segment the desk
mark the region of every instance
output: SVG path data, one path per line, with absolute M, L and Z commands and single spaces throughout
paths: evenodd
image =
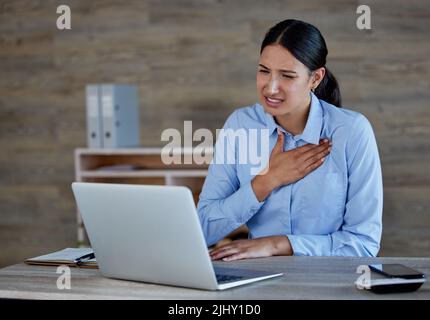
M 240 268 L 253 268 L 270 271 L 285 272 L 284 276 L 222 291 L 215 292 L 167 286 L 104 278 L 97 269 L 85 269 L 71 268 L 71 290 L 58 290 L 56 284 L 59 274 L 56 274 L 56 267 L 33 266 L 19 264 L 4 268 L 0 270 L 0 298 L 39 299 L 195 299 L 231 299 L 250 300 L 273 299 L 430 299 L 430 279 L 417 291 L 409 293 L 386 294 L 382 295 L 358 289 L 353 285 L 359 274 L 355 273 L 358 266 L 362 264 L 379 263 L 401 263 L 430 275 L 430 258 L 361 258 L 339 257 L 296 257 L 274 257 L 259 259 L 252 259 L 233 262 L 215 262 Z

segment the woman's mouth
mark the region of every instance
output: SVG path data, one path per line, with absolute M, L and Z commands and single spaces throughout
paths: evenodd
M 280 106 L 284 100 L 281 99 L 271 98 L 265 96 L 265 100 L 267 104 L 268 105 L 275 108 Z

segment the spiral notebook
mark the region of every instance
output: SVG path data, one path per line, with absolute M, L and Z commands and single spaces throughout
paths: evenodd
M 25 263 L 33 265 L 39 265 L 52 266 L 65 265 L 73 267 L 90 268 L 98 268 L 97 262 L 94 256 L 94 252 L 92 248 L 65 248 L 65 249 L 44 255 L 31 258 L 25 260 Z

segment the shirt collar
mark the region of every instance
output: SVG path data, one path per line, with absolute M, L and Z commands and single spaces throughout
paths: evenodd
M 309 143 L 318 144 L 320 139 L 320 135 L 322 127 L 323 121 L 323 114 L 322 107 L 319 100 L 312 91 L 311 93 L 311 101 L 310 110 L 306 124 L 303 133 L 298 135 L 294 136 L 294 140 L 298 140 L 301 139 Z M 279 127 L 280 131 L 287 132 L 281 127 L 277 125 L 273 116 L 266 112 L 265 111 L 266 119 L 266 125 L 269 130 L 269 134 L 271 134 Z

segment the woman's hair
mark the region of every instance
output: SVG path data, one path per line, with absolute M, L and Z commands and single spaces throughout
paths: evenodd
M 341 106 L 341 96 L 339 86 L 336 79 L 326 66 L 326 57 L 328 52 L 325 41 L 319 30 L 314 26 L 308 23 L 302 21 L 291 19 L 287 19 L 273 26 L 266 34 L 261 46 L 260 55 L 266 46 L 274 44 L 279 44 L 285 48 L 297 59 L 301 62 L 312 72 L 320 67 L 324 67 L 326 71 L 325 75 L 323 79 L 313 93 L 319 98 L 340 108 Z

